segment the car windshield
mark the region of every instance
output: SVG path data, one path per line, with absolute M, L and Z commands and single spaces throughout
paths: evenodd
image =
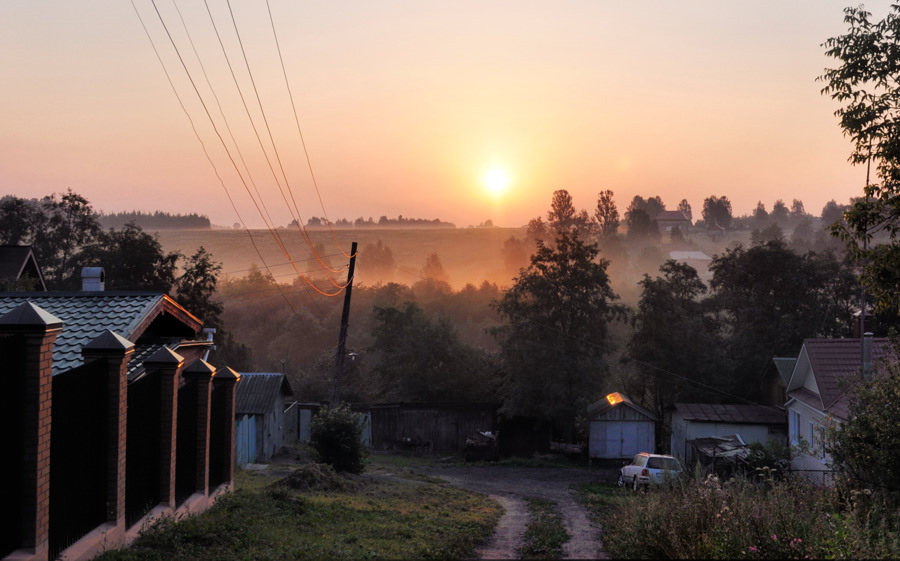
M 651 469 L 657 469 L 673 471 L 680 471 L 680 467 L 678 462 L 675 458 L 657 457 L 652 457 L 648 459 L 647 467 Z

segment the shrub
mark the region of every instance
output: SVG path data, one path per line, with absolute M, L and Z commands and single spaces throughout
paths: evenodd
M 361 414 L 350 412 L 349 405 L 342 403 L 334 408 L 323 407 L 313 419 L 311 425 L 311 438 L 312 444 L 319 457 L 319 461 L 332 466 L 338 472 L 360 473 L 365 469 L 364 461 L 368 453 L 362 441 L 363 418 Z

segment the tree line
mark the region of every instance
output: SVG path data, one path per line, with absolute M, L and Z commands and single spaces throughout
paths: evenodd
M 100 212 L 96 216 L 101 227 L 105 229 L 121 229 L 130 223 L 137 225 L 144 229 L 152 231 L 170 229 L 211 229 L 210 218 L 196 213 L 182 214 L 174 214 L 158 211 L 152 213 L 140 211 L 131 211 L 129 212 L 107 213 Z

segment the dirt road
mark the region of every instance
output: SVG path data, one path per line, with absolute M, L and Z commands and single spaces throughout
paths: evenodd
M 574 484 L 609 480 L 609 475 L 593 471 L 557 468 L 469 467 L 458 467 L 422 466 L 414 469 L 418 472 L 443 479 L 451 485 L 489 495 L 503 506 L 505 511 L 491 539 L 477 551 L 481 559 L 518 559 L 517 552 L 524 542 L 524 534 L 529 518 L 525 497 L 537 497 L 555 502 L 570 538 L 564 547 L 563 559 L 600 559 L 609 558 L 604 554 L 599 537 L 599 529 L 593 525 L 587 512 L 577 501 L 570 486 Z

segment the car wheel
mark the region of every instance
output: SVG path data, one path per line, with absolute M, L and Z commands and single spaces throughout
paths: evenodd
M 632 484 L 632 488 L 634 491 L 638 491 L 639 489 L 638 477 L 636 476 L 634 476 Z
M 624 487 L 625 483 L 624 476 L 620 473 L 618 477 L 617 484 L 618 487 Z

